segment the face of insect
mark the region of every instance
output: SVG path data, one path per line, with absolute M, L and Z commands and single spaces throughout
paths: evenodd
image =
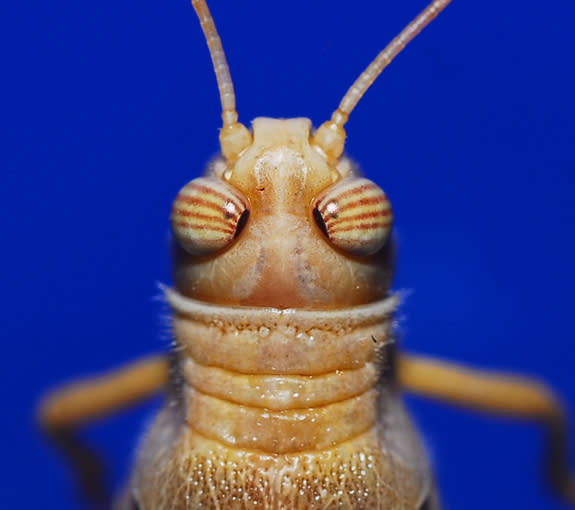
M 392 220 L 391 208 L 383 191 L 371 181 L 358 177 L 347 158 L 333 163 L 310 143 L 311 122 L 306 119 L 281 120 L 258 118 L 253 123 L 253 142 L 234 163 L 216 162 L 209 171 L 209 177 L 195 180 L 184 187 L 174 202 L 171 219 L 175 240 L 175 282 L 177 290 L 186 296 L 208 301 L 260 306 L 289 307 L 334 307 L 366 303 L 385 297 L 389 289 L 392 275 L 393 249 L 388 239 Z

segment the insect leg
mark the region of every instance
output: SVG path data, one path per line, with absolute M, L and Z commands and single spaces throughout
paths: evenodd
M 549 388 L 537 380 L 493 372 L 475 370 L 438 360 L 401 354 L 399 364 L 398 376 L 400 384 L 406 391 L 475 410 L 507 417 L 539 422 L 546 430 L 546 468 L 552 488 L 564 499 L 571 503 L 575 503 L 575 476 L 569 472 L 567 425 L 564 409 L 558 399 Z
M 169 375 L 169 364 L 167 356 L 155 356 L 132 363 L 103 375 L 84 379 L 68 385 L 51 393 L 41 402 L 39 410 L 39 420 L 42 427 L 48 429 L 76 426 L 109 415 L 116 411 L 146 399 L 166 386 Z
M 73 469 L 81 492 L 84 497 L 99 508 L 109 508 L 109 496 L 105 482 L 105 471 L 102 461 L 95 451 L 84 444 L 77 436 L 76 429 L 83 424 L 108 415 L 148 398 L 166 386 L 169 378 L 169 361 L 167 356 L 155 356 L 135 362 L 103 375 L 85 379 L 68 385 L 51 393 L 40 403 L 38 417 L 39 423 L 45 434 L 67 460 Z

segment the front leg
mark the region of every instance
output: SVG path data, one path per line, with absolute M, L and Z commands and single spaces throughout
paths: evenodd
M 534 379 L 493 372 L 473 370 L 465 367 L 433 359 L 402 354 L 399 363 L 398 377 L 401 385 L 406 391 L 423 396 L 479 411 L 517 419 L 535 421 L 541 424 L 546 430 L 546 470 L 553 490 L 568 503 L 575 504 L 575 476 L 569 471 L 567 423 L 564 410 L 559 400 L 547 386 Z
M 167 355 L 158 355 L 132 363 L 105 374 L 84 379 L 67 385 L 52 392 L 43 399 L 39 406 L 38 415 L 39 425 L 44 433 L 70 464 L 82 496 L 97 508 L 109 508 L 109 500 L 104 465 L 97 451 L 86 445 L 78 435 L 79 428 L 83 425 L 108 416 L 148 398 L 166 387 L 169 376 L 169 361 Z

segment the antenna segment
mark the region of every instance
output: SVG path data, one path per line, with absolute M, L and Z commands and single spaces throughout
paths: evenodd
M 452 0 L 435 0 L 429 5 L 386 46 L 359 77 L 349 89 L 341 101 L 339 107 L 332 115 L 331 120 L 319 127 L 312 141 L 330 157 L 338 158 L 342 154 L 345 140 L 345 132 L 343 128 L 348 119 L 350 114 L 367 90 L 381 73 L 389 64 L 405 47 L 411 41 L 449 4 Z
M 224 50 L 212 16 L 205 0 L 190 0 L 199 19 L 210 53 L 218 85 L 222 110 L 223 127 L 220 132 L 220 143 L 222 151 L 226 159 L 235 159 L 243 149 L 250 145 L 252 139 L 248 129 L 242 124 L 238 122 L 238 115 L 236 109 L 236 102 L 233 84 Z

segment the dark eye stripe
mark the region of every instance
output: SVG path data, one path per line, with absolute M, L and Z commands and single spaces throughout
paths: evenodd
M 329 216 L 324 222 L 332 227 L 350 221 L 355 221 L 369 219 L 381 218 L 385 218 L 391 215 L 392 213 L 390 209 L 382 209 L 378 210 L 360 213 L 344 218 L 335 217 Z

